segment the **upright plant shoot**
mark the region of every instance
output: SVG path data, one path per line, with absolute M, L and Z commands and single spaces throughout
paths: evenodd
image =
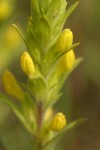
M 5 71 L 2 76 L 2 80 L 3 86 L 7 96 L 0 94 L 0 99 L 4 102 L 9 105 L 9 106 L 13 111 L 28 131 L 32 136 L 33 145 L 33 149 L 38 150 L 55 150 L 55 144 L 62 135 L 70 129 L 82 122 L 85 119 L 80 119 L 71 123 L 68 122 L 64 114 L 61 112 L 56 113 L 53 108 L 53 106 L 60 98 L 62 94 L 60 92 L 63 85 L 65 81 L 74 68 L 79 64 L 82 59 L 80 58 L 77 59 L 75 56 L 74 49 L 79 43 L 73 44 L 73 32 L 69 29 L 63 29 L 64 24 L 69 16 L 77 6 L 78 2 L 74 3 L 71 7 L 67 8 L 67 4 L 66 0 L 30 0 L 31 4 L 31 15 L 28 19 L 27 30 L 27 34 L 25 38 L 15 24 L 14 26 L 22 37 L 26 45 L 26 50 L 22 53 L 21 57 L 20 62 L 23 73 L 27 76 L 27 81 L 23 84 L 19 84 L 14 77 L 10 71 Z M 14 103 L 13 99 L 18 100 L 18 103 Z

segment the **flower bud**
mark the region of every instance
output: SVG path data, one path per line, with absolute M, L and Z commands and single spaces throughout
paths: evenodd
M 24 73 L 28 75 L 28 77 L 32 79 L 32 77 L 33 79 L 36 74 L 36 69 L 32 59 L 28 52 L 23 52 L 22 56 L 21 57 L 21 66 Z
M 64 53 L 64 57 L 63 55 L 62 57 L 59 64 L 58 63 L 57 71 L 55 71 L 59 74 L 57 75 L 60 75 L 65 72 L 70 70 L 73 66 L 75 62 L 75 55 L 73 50 L 71 50 L 65 54 Z
M 75 63 L 75 55 L 73 50 L 71 50 L 67 53 L 66 53 L 63 59 L 65 59 L 65 66 L 67 70 L 71 69 L 72 68 L 74 63 Z
M 61 52 L 66 50 L 70 48 L 73 42 L 73 34 L 71 30 L 69 29 L 65 29 L 62 33 L 58 40 L 57 39 L 56 48 L 57 50 L 61 51 Z
M 60 112 L 56 114 L 53 119 L 50 125 L 50 129 L 55 131 L 59 131 L 63 129 L 66 125 L 66 119 L 64 114 Z
M 8 95 L 13 96 L 17 99 L 19 100 L 23 100 L 24 96 L 24 93 L 20 86 L 18 84 L 15 78 L 11 72 L 7 70 L 3 73 L 2 78 L 2 80 L 3 86 L 5 90 Z

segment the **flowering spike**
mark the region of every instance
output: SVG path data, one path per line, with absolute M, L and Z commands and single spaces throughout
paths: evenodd
M 22 70 L 28 77 L 28 83 L 22 84 L 24 89 L 25 89 L 25 93 L 18 84 L 14 76 L 8 71 L 4 72 L 2 80 L 4 88 L 7 94 L 13 96 L 17 99 L 22 100 L 20 104 L 20 110 L 18 103 L 14 104 L 10 102 L 8 97 L 7 99 L 4 95 L 0 94 L 0 99 L 7 103 L 18 117 L 26 128 L 35 139 L 34 141 L 34 150 L 41 149 L 54 149 L 55 145 L 55 141 L 61 136 L 61 132 L 64 133 L 75 126 L 81 122 L 81 120 L 72 123 L 66 127 L 67 121 L 65 116 L 62 112 L 58 112 L 58 113 L 54 115 L 55 110 L 53 110 L 53 106 L 58 100 L 61 96 L 60 90 L 64 82 L 68 77 L 71 71 L 79 64 L 80 60 L 81 59 L 75 60 L 75 55 L 72 49 L 74 49 L 77 44 L 72 45 L 73 41 L 73 34 L 70 29 L 66 29 L 62 31 L 65 21 L 69 16 L 75 8 L 79 2 L 75 2 L 69 9 L 66 9 L 67 4 L 66 0 L 30 0 L 31 4 L 31 13 L 28 19 L 27 29 L 25 38 L 23 35 L 15 25 L 13 25 L 21 36 L 25 43 L 29 51 L 24 51 L 21 56 L 21 66 Z M 16 42 L 16 39 L 10 34 L 11 38 L 4 39 L 5 46 L 11 44 L 12 46 L 14 38 Z M 8 12 L 7 16 L 1 15 L 0 21 L 4 20 L 10 16 Z M 6 0 L 2 0 L 0 2 L 0 3 Z M 0 8 L 0 13 L 2 10 Z
M 66 119 L 64 114 L 60 112 L 56 114 L 53 119 L 50 125 L 50 129 L 55 131 L 59 131 L 63 129 L 66 125 Z
M 30 79 L 34 78 L 34 77 L 36 74 L 36 69 L 32 59 L 28 52 L 24 51 L 26 52 L 23 52 L 22 56 L 21 54 L 21 65 L 23 72 L 27 74 Z
M 14 96 L 15 98 L 19 100 L 23 100 L 24 96 L 24 93 L 20 86 L 18 84 L 15 78 L 11 72 L 7 70 L 3 73 L 2 78 L 2 82 L 5 90 L 7 94 L 11 95 L 9 96 Z
M 69 29 L 65 29 L 62 33 L 58 40 L 57 39 L 56 48 L 57 50 L 62 51 L 66 50 L 70 48 L 73 42 L 73 34 L 71 30 Z

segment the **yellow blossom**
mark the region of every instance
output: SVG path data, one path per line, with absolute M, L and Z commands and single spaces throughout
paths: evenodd
M 29 78 L 32 78 L 30 79 L 34 78 L 34 77 L 36 74 L 36 69 L 32 59 L 28 52 L 24 51 L 26 52 L 23 52 L 22 56 L 21 54 L 21 65 L 23 72 L 27 74 Z
M 59 74 L 61 74 L 65 72 L 70 70 L 73 66 L 75 62 L 75 55 L 73 50 L 71 50 L 65 54 L 64 53 L 64 57 L 63 55 L 62 57 L 59 64 L 58 63 L 57 72 Z
M 12 7 L 9 1 L 5 0 L 1 0 L 0 3 L 0 21 L 1 21 L 8 18 L 11 14 L 12 12 Z
M 75 61 L 75 55 L 73 50 L 70 50 L 69 52 L 64 55 L 62 59 L 66 59 L 64 60 L 65 62 L 65 66 L 67 70 L 71 69 Z
M 61 51 L 61 52 L 70 48 L 73 42 L 73 34 L 71 30 L 69 29 L 65 29 L 62 33 L 58 40 L 57 39 L 56 48 L 57 50 Z
M 21 41 L 20 35 L 19 34 L 13 26 L 9 26 L 4 37 L 4 43 L 3 43 L 5 47 L 10 47 L 10 48 L 14 47 L 18 47 L 20 45 Z
M 50 129 L 54 131 L 59 131 L 63 129 L 66 125 L 67 122 L 66 121 L 65 115 L 62 113 L 60 112 L 56 114 L 53 119 L 50 125 Z
M 7 70 L 3 73 L 2 78 L 2 80 L 3 86 L 7 94 L 9 94 L 9 95 L 14 97 L 19 100 L 23 100 L 24 96 L 24 93 L 20 86 L 18 84 L 15 78 L 11 72 Z

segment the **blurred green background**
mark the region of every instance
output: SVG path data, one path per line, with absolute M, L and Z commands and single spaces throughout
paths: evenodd
M 64 94 L 55 107 L 56 110 L 62 111 L 66 114 L 68 123 L 69 122 L 83 117 L 88 118 L 87 122 L 81 125 L 66 135 L 62 140 L 56 149 L 67 150 L 100 150 L 100 7 L 100 0 L 81 0 L 77 8 L 67 21 L 65 27 L 69 28 L 73 31 L 74 35 L 74 42 L 80 42 L 80 46 L 74 50 L 77 57 L 82 56 L 84 59 L 82 63 L 77 67 L 68 79 L 65 84 L 62 90 Z M 20 64 L 20 55 L 22 51 L 26 49 L 25 45 L 17 33 L 15 29 L 11 25 L 14 23 L 16 23 L 25 36 L 26 30 L 27 17 L 30 16 L 30 4 L 29 0 L 0 0 L 0 14 L 1 12 L 0 19 L 0 74 L 2 75 L 3 70 L 9 68 L 15 75 L 19 81 L 24 81 L 24 76 L 21 71 Z M 31 138 L 30 136 L 13 113 L 6 105 L 0 102 L 0 150 L 32 150 L 31 143 Z M 1 3 L 5 1 L 9 4 L 5 7 L 8 11 L 7 16 L 2 13 L 5 5 Z M 68 0 L 69 6 L 77 0 Z M 0 83 L 1 90 L 2 92 L 2 86 Z

